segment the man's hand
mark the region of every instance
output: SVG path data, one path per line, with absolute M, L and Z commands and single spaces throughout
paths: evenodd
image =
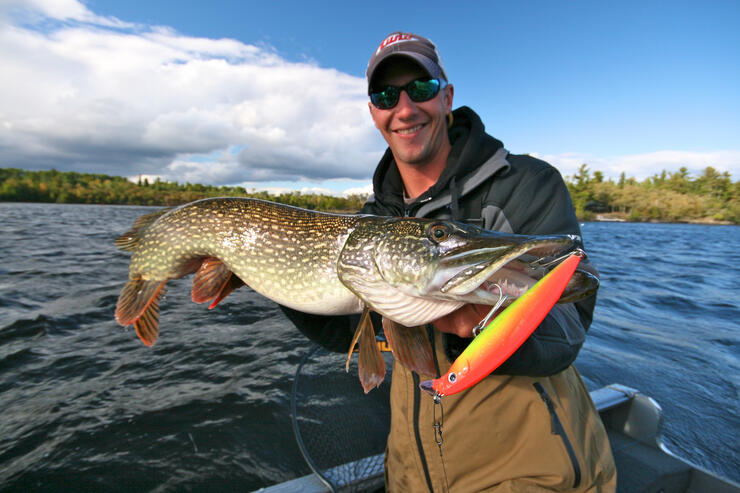
M 492 307 L 487 305 L 466 304 L 455 311 L 431 323 L 440 331 L 457 335 L 464 338 L 469 338 L 473 337 L 472 331 L 473 327 L 481 321 L 488 313 Z

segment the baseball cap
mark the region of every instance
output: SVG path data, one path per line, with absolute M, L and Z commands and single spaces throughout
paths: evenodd
M 370 59 L 366 73 L 368 83 L 370 87 L 375 71 L 382 62 L 393 56 L 403 56 L 411 59 L 416 62 L 433 78 L 440 78 L 447 82 L 448 80 L 437 48 L 431 40 L 415 34 L 397 31 L 389 35 L 383 40 Z

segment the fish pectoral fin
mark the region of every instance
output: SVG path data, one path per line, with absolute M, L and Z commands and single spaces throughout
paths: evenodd
M 408 369 L 422 375 L 427 375 L 436 376 L 437 371 L 434 362 L 434 357 L 432 348 L 428 338 L 426 329 L 422 326 L 412 327 L 406 327 L 384 316 L 382 322 L 386 338 L 395 358 Z
M 348 350 L 348 352 L 345 364 L 345 371 L 348 372 L 349 371 L 350 361 L 355 347 L 359 341 L 363 330 L 364 329 L 366 317 L 369 318 L 369 308 L 365 305 L 359 322 L 357 326 Z
M 348 372 L 350 360 L 355 346 L 359 340 L 358 375 L 363 389 L 366 394 L 371 390 L 379 386 L 384 380 L 386 371 L 385 362 L 376 342 L 375 333 L 370 316 L 370 312 L 369 307 L 365 306 L 350 346 L 346 362 L 345 368 Z
M 125 326 L 133 324 L 139 337 L 145 345 L 150 346 L 156 342 L 158 334 L 159 300 L 166 290 L 165 285 L 167 280 L 157 281 L 149 281 L 137 279 L 128 282 L 120 293 L 116 308 L 115 317 L 119 324 Z
M 229 294 L 234 290 L 245 284 L 239 277 L 234 275 L 232 271 L 219 259 L 215 257 L 208 257 L 203 259 L 193 279 L 191 294 L 192 301 L 196 303 L 203 303 L 213 300 L 209 306 L 209 310 L 213 308 Z

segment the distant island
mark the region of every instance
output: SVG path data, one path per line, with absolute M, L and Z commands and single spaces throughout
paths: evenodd
M 711 167 L 705 168 L 699 177 L 691 177 L 686 167 L 682 167 L 676 172 L 662 172 L 639 182 L 633 178 L 627 178 L 623 172 L 618 181 L 605 180 L 602 172 L 598 171 L 591 173 L 586 164 L 582 164 L 576 174 L 565 178 L 578 217 L 582 220 L 610 220 L 638 222 L 679 222 L 721 224 L 740 224 L 740 181 L 733 182 L 728 172 L 719 172 Z
M 700 176 L 692 177 L 684 166 L 674 173 L 665 171 L 641 181 L 621 175 L 618 181 L 606 179 L 601 171 L 591 172 L 584 163 L 575 175 L 564 177 L 578 217 L 582 221 L 687 222 L 718 224 L 740 224 L 740 181 L 733 182 L 728 172 L 721 173 L 711 167 L 706 167 Z M 350 212 L 360 210 L 366 198 L 363 194 L 342 197 L 319 194 L 307 194 L 296 191 L 274 195 L 265 191 L 247 190 L 243 187 L 216 186 L 173 182 L 140 180 L 133 182 L 123 177 L 52 170 L 32 171 L 10 168 L 0 168 L 0 201 L 173 206 L 208 197 L 233 196 L 258 198 L 315 210 Z

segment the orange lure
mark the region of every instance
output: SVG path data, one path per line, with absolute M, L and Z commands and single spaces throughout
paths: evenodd
M 447 373 L 436 379 L 420 382 L 421 389 L 434 396 L 441 396 L 454 394 L 471 387 L 490 374 L 512 355 L 526 340 L 545 318 L 560 297 L 585 254 L 579 249 L 561 263 L 491 321 L 486 327 L 468 346 L 452 365 Z

